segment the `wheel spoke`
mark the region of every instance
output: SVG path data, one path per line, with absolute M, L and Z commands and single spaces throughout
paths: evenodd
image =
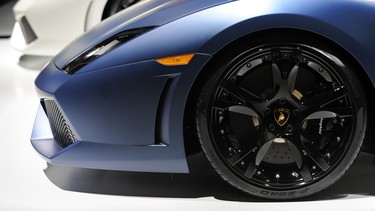
M 251 103 L 246 103 L 246 105 L 239 105 L 232 102 L 220 99 L 217 99 L 213 101 L 213 103 L 212 107 L 215 108 L 223 110 L 231 108 L 233 109 L 232 113 L 233 112 L 244 114 L 250 116 L 256 117 L 260 118 L 259 117 L 258 113 L 261 113 L 265 107 L 266 105 L 266 103 L 255 103 L 249 104 Z
M 346 117 L 350 117 L 353 116 L 353 112 L 351 107 L 342 107 L 338 108 L 325 108 L 323 109 L 334 113 L 338 115 L 342 118 Z
M 262 161 L 267 154 L 267 153 L 273 142 L 271 141 L 266 142 L 262 147 L 261 147 L 256 156 L 255 166 L 259 166 Z
M 296 82 L 299 69 L 299 66 L 297 65 L 295 65 L 292 69 L 290 73 L 289 72 L 288 83 L 288 88 L 290 93 L 293 93 L 294 91 Z
M 306 183 L 307 182 L 308 182 L 312 180 L 312 176 L 310 171 L 307 165 L 308 164 L 304 164 L 301 169 L 301 175 Z
M 310 141 L 305 138 L 302 138 L 302 144 L 304 148 L 303 153 L 311 158 L 323 171 L 327 171 L 330 167 L 330 165 L 326 162 L 324 158 L 320 153 L 318 149 L 313 145 L 312 145 Z
M 276 94 L 279 89 L 281 85 L 282 81 L 281 73 L 276 63 L 272 63 L 272 72 L 273 82 L 274 94 L 275 92 Z
M 244 173 L 244 176 L 248 178 L 249 179 L 251 179 L 256 171 L 256 167 L 253 162 L 249 162 L 246 169 Z
M 259 118 L 259 115 L 253 110 L 252 109 L 245 106 L 238 105 L 236 106 L 232 106 L 228 108 L 228 111 L 249 116 Z
M 232 166 L 236 165 L 236 164 L 242 160 L 243 158 L 240 153 L 235 153 L 233 156 L 228 159 L 229 164 Z
M 233 156 L 228 159 L 229 164 L 233 166 L 237 164 L 241 161 L 243 160 L 252 153 L 255 153 L 257 149 L 257 147 L 255 147 L 253 148 L 244 154 L 245 153 L 240 154 L 242 153 L 237 153 L 233 155 Z
M 223 88 L 230 93 L 236 97 L 243 101 L 252 103 L 253 101 L 257 101 L 257 102 L 261 101 L 260 97 L 253 93 L 243 88 L 238 85 L 234 84 L 229 80 L 228 80 L 224 82 L 223 81 L 222 88 Z
M 342 118 L 350 117 L 353 115 L 351 107 L 345 107 L 327 108 L 312 107 L 308 108 L 303 112 L 302 119 L 308 119 L 306 120 L 315 119 L 334 118 L 335 118 L 338 116 Z
M 302 165 L 303 165 L 303 161 L 301 155 L 301 154 L 298 149 L 298 148 L 295 147 L 295 145 L 288 142 L 287 141 L 290 150 L 299 169 L 301 169 Z
M 315 112 L 311 114 L 305 118 L 306 120 L 319 119 L 331 118 L 335 118 L 338 116 L 334 113 L 329 111 L 318 111 L 316 112 Z
M 333 90 L 317 96 L 311 99 L 305 101 L 301 104 L 313 107 L 317 106 L 321 108 L 322 107 L 338 99 L 347 95 L 347 93 L 344 87 L 342 86 Z

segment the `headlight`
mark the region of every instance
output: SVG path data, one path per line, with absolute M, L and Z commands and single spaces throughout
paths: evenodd
M 62 68 L 62 71 L 69 74 L 72 74 L 87 64 L 91 61 L 112 50 L 120 45 L 150 30 L 155 27 L 144 27 L 142 28 L 133 29 L 121 32 L 103 41 L 97 45 L 86 51 L 70 61 Z

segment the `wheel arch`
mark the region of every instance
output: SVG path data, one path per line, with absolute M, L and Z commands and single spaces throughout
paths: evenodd
M 195 127 L 194 112 L 201 89 L 208 77 L 210 77 L 217 62 L 221 60 L 226 52 L 230 49 L 248 40 L 255 39 L 273 34 L 286 33 L 292 36 L 304 36 L 329 46 L 333 48 L 340 53 L 350 65 L 357 68 L 356 73 L 362 83 L 367 101 L 368 114 L 369 118 L 375 114 L 375 100 L 374 85 L 365 69 L 355 57 L 338 43 L 328 38 L 317 33 L 305 30 L 292 28 L 271 28 L 250 33 L 235 39 L 213 54 L 211 58 L 202 69 L 196 78 L 189 93 L 184 113 L 184 142 L 186 155 L 189 155 L 197 153 L 201 151 L 200 144 L 197 136 L 197 132 Z M 367 130 L 365 135 L 365 139 L 362 148 L 363 151 L 375 153 L 375 141 L 371 140 L 375 137 L 375 131 Z M 367 118 L 369 119 L 368 128 L 374 127 L 375 119 Z

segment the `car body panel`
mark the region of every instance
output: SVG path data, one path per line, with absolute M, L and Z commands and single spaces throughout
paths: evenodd
M 54 99 L 77 138 L 77 142 L 65 148 L 59 148 L 50 143 L 54 137 L 46 138 L 33 133 L 32 144 L 49 162 L 62 165 L 91 168 L 134 171 L 165 172 L 188 172 L 184 148 L 184 113 L 187 100 L 195 80 L 213 56 L 226 46 L 238 39 L 256 32 L 275 29 L 295 29 L 310 32 L 323 36 L 347 50 L 363 67 L 373 84 L 375 80 L 375 62 L 373 58 L 375 50 L 375 29 L 372 27 L 375 19 L 375 2 L 369 1 L 307 0 L 303 2 L 292 0 L 287 1 L 269 0 L 258 2 L 242 0 L 236 1 L 200 1 L 196 0 L 190 1 L 179 0 L 171 2 L 167 1 L 145 1 L 108 19 L 83 35 L 57 55 L 36 80 L 36 85 L 50 98 Z M 60 69 L 84 52 L 106 39 L 122 31 L 147 26 L 157 27 L 125 43 L 90 62 L 71 75 L 63 73 Z M 196 53 L 189 65 L 177 66 L 164 66 L 154 61 L 160 57 Z M 38 120 L 35 125 L 43 124 Z
M 368 54 L 375 46 L 375 30 L 372 26 L 375 21 L 372 13 L 375 7 L 375 3 L 370 1 L 354 1 L 342 0 L 325 1 L 321 0 L 313 1 L 307 1 L 302 5 L 296 1 L 281 2 L 273 0 L 260 3 L 241 1 L 236 1 L 217 7 L 218 1 L 212 5 L 216 6 L 208 10 L 202 10 L 186 17 L 180 19 L 176 14 L 171 12 L 170 17 L 164 14 L 174 10 L 175 6 L 165 4 L 159 7 L 168 7 L 168 11 L 161 9 L 152 14 L 148 14 L 151 18 L 133 19 L 121 24 L 122 19 L 128 20 L 136 9 L 131 8 L 119 14 L 107 23 L 101 25 L 84 35 L 84 39 L 77 39 L 74 46 L 64 49 L 55 60 L 56 65 L 61 69 L 74 55 L 78 55 L 104 39 L 123 30 L 147 26 L 153 26 L 164 25 L 162 30 L 156 29 L 146 34 L 140 39 L 136 39 L 109 53 L 101 59 L 109 58 L 105 61 L 95 61 L 82 70 L 80 72 L 95 70 L 112 66 L 152 59 L 159 57 L 189 52 L 198 52 L 213 55 L 224 46 L 240 37 L 263 30 L 286 28 L 303 30 L 321 35 L 337 43 L 353 55 L 367 69 L 373 69 L 375 65 L 370 63 L 372 55 Z M 178 19 L 169 23 L 163 19 L 159 20 L 157 14 L 163 13 L 165 19 Z M 356 19 L 347 15 L 349 10 L 354 12 Z M 141 9 L 147 2 L 137 5 Z M 170 37 L 171 32 L 179 35 Z M 232 11 L 236 11 L 236 15 L 232 15 Z M 222 0 L 221 4 L 229 3 Z M 155 42 L 155 37 L 158 37 L 158 42 Z M 219 17 L 215 14 L 224 14 Z M 142 48 L 133 46 L 142 46 Z M 124 52 L 132 52 L 131 54 Z
M 83 52 L 101 42 L 107 38 L 127 29 L 131 29 L 152 26 L 159 26 L 164 25 L 175 20 L 204 9 L 231 1 L 232 0 L 207 0 L 203 1 L 197 0 L 176 0 L 172 1 L 168 0 L 160 0 L 156 1 L 148 0 L 139 3 L 124 11 L 122 11 L 102 22 L 99 27 L 95 27 L 91 30 L 78 38 L 74 41 L 74 45 L 69 46 L 60 52 L 54 61 L 57 67 L 61 68 L 73 58 L 79 55 Z M 156 44 L 154 40 L 151 43 Z M 122 63 L 128 63 L 126 60 Z M 184 25 L 179 26 L 184 28 Z M 168 30 L 164 30 L 163 31 L 168 32 Z M 148 46 L 145 43 L 144 46 Z

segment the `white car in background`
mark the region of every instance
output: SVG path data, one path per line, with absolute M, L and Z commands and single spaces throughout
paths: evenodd
M 78 36 L 104 19 L 136 3 L 141 0 L 20 0 L 13 8 L 16 21 L 11 38 L 11 45 L 26 55 L 35 55 L 52 56 L 56 54 L 70 42 Z

